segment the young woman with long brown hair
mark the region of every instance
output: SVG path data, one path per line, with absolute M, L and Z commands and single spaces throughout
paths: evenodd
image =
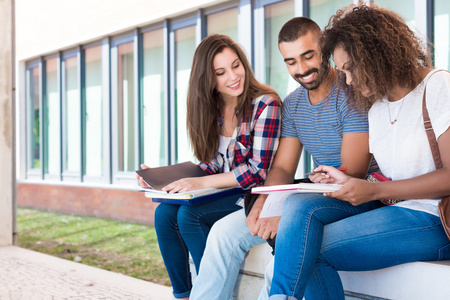
M 208 188 L 222 188 L 238 186 L 247 189 L 263 183 L 277 148 L 280 130 L 280 111 L 281 101 L 273 89 L 256 81 L 249 63 L 242 49 L 230 38 L 224 35 L 215 34 L 207 37 L 201 42 L 195 51 L 189 83 L 187 102 L 187 127 L 189 136 L 196 158 L 202 163 L 198 165 L 211 175 L 202 177 L 181 179 L 166 186 L 164 190 L 171 192 L 180 192 Z M 188 298 L 192 286 L 188 258 L 190 252 L 198 272 L 209 231 L 215 222 L 226 215 L 242 208 L 236 204 L 240 196 L 231 196 L 194 206 L 184 206 L 168 204 L 160 204 L 155 211 L 155 226 L 161 252 L 173 286 L 173 293 L 176 299 Z M 140 180 L 142 186 L 146 185 Z

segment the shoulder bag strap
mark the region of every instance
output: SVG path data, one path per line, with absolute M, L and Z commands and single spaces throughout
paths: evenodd
M 428 139 L 432 153 L 434 162 L 436 167 L 436 169 L 442 168 L 443 166 L 441 159 L 439 150 L 435 134 L 432 125 L 426 105 L 426 84 L 425 84 L 422 107 L 423 113 L 424 126 Z M 430 77 L 438 72 L 443 71 L 449 72 L 445 70 L 437 70 L 437 71 L 430 75 Z
M 443 167 L 437 142 L 430 118 L 428 112 L 426 105 L 426 85 L 425 85 L 423 97 L 423 101 L 422 105 L 424 125 L 432 153 L 434 162 L 437 170 Z M 438 206 L 439 215 L 441 220 L 442 225 L 447 236 L 450 241 L 450 196 L 444 196 Z M 447 71 L 445 70 L 439 70 L 430 75 L 430 77 L 436 73 L 440 71 Z

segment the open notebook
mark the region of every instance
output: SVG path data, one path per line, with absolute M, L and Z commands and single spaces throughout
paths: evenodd
M 267 194 L 279 192 L 302 193 L 320 193 L 337 191 L 343 187 L 343 185 L 335 184 L 328 184 L 308 183 L 302 183 L 287 184 L 284 185 L 266 186 L 252 188 L 252 194 Z

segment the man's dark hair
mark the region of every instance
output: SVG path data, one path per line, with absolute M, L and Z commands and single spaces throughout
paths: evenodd
M 306 17 L 295 17 L 290 20 L 284 24 L 279 33 L 278 38 L 278 43 L 287 42 L 292 42 L 296 41 L 300 37 L 305 35 L 309 32 L 312 32 L 316 34 L 319 39 L 322 31 L 319 26 L 312 20 Z

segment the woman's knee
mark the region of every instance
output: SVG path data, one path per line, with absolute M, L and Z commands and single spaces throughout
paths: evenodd
M 171 228 L 177 226 L 177 211 L 179 210 L 179 206 L 175 205 L 167 204 L 159 204 L 157 208 L 155 209 L 154 220 L 155 229 L 157 232 L 165 229 L 166 228 Z

